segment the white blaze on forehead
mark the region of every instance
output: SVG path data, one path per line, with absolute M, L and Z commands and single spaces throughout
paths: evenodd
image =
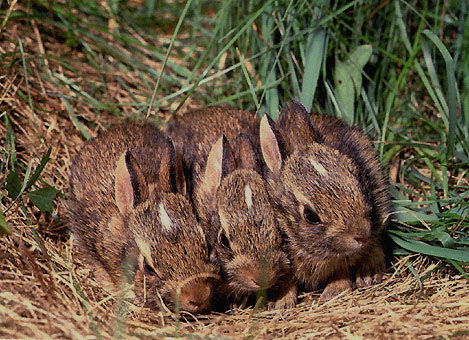
M 172 223 L 170 218 L 166 211 L 162 202 L 159 205 L 159 209 L 160 221 L 162 225 L 165 229 L 170 230 L 172 229 Z
M 247 205 L 248 208 L 251 208 L 253 204 L 252 197 L 252 191 L 249 185 L 246 185 L 245 188 L 245 201 Z
M 323 167 L 324 166 L 315 160 L 311 158 L 309 160 L 312 165 L 319 174 L 323 176 L 326 175 L 327 172 L 326 169 Z

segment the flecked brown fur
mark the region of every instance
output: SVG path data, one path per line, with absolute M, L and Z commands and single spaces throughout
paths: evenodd
M 150 307 L 160 306 L 159 294 L 167 305 L 173 308 L 177 298 L 181 309 L 196 313 L 210 311 L 214 280 L 217 270 L 209 261 L 207 244 L 202 229 L 196 220 L 192 207 L 186 198 L 176 191 L 176 156 L 172 142 L 150 124 L 125 123 L 113 127 L 96 138 L 85 143 L 73 161 L 71 178 L 70 227 L 79 242 L 79 248 L 91 265 L 106 276 L 116 286 L 124 280 L 123 267 L 128 262 L 128 272 L 135 272 L 134 291 L 138 300 Z
M 288 274 L 290 269 L 288 259 L 282 248 L 282 239 L 274 210 L 270 202 L 265 181 L 262 177 L 262 170 L 258 157 L 258 121 L 252 113 L 231 108 L 227 106 L 218 106 L 189 112 L 169 127 L 167 131 L 183 154 L 186 171 L 192 179 L 191 192 L 198 215 L 203 225 L 208 226 L 206 232 L 214 248 L 217 260 L 220 264 L 227 282 L 222 289 L 225 293 L 239 297 L 271 287 L 273 291 L 284 292 L 276 286 L 277 282 L 281 285 L 292 284 Z M 271 296 L 269 307 L 278 308 L 295 305 L 296 294 L 283 294 L 279 296 Z
M 335 118 L 317 115 L 312 118 L 299 103 L 293 102 L 284 108 L 277 123 L 270 122 L 266 117 L 261 124 L 261 148 L 267 156 L 267 179 L 270 185 L 271 196 L 282 211 L 280 224 L 286 233 L 289 253 L 299 280 L 314 289 L 323 284 L 327 284 L 322 298 L 327 299 L 350 287 L 355 272 L 357 285 L 368 285 L 381 280 L 381 273 L 385 268 L 384 255 L 381 243 L 381 234 L 389 208 L 389 200 L 383 174 L 370 142 L 357 128 L 351 127 Z

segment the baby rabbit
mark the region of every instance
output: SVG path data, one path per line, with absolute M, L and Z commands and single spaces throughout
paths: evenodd
M 210 311 L 217 269 L 209 260 L 208 246 L 202 229 L 196 220 L 192 207 L 186 198 L 177 191 L 177 167 L 174 147 L 171 141 L 150 124 L 125 123 L 115 126 L 93 139 L 85 143 L 73 161 L 71 178 L 70 222 L 72 231 L 78 241 L 79 248 L 88 262 L 101 272 L 116 286 L 123 280 L 123 266 L 130 260 L 130 271 L 134 274 L 134 290 L 138 301 L 144 301 L 149 308 L 160 306 L 160 297 L 172 309 L 179 299 L 179 309 L 195 313 Z
M 321 297 L 325 301 L 350 287 L 352 277 L 355 273 L 357 286 L 368 285 L 381 280 L 381 273 L 385 268 L 385 259 L 381 241 L 381 235 L 390 206 L 387 189 L 382 171 L 370 142 L 359 130 L 331 117 L 315 115 L 312 119 L 300 103 L 292 102 L 282 112 L 278 121 L 274 124 L 266 115 L 262 118 L 260 126 L 260 145 L 267 166 L 266 177 L 269 184 L 270 193 L 275 203 L 282 211 L 280 224 L 287 236 L 287 245 L 296 275 L 300 281 L 314 289 L 321 284 L 327 285 Z
M 216 260 L 220 265 L 222 274 L 227 280 L 223 287 L 225 293 L 239 297 L 268 288 L 269 308 L 280 308 L 293 306 L 296 302 L 296 288 L 289 273 L 289 261 L 282 249 L 282 239 L 276 218 L 276 213 L 270 203 L 266 185 L 261 175 L 261 168 L 250 136 L 258 136 L 258 122 L 252 113 L 221 106 L 207 108 L 187 113 L 168 128 L 168 132 L 175 142 L 177 150 L 183 154 L 186 170 L 193 179 L 189 189 L 202 225 L 208 226 L 206 233 L 214 249 Z M 234 151 L 230 145 L 235 145 Z

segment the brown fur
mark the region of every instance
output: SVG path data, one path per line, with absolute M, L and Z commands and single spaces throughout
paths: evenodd
M 189 112 L 169 127 L 168 132 L 184 156 L 184 163 L 192 179 L 191 194 L 202 225 L 209 226 L 206 232 L 214 248 L 216 257 L 227 280 L 223 290 L 237 297 L 249 294 L 258 290 L 273 287 L 280 278 L 282 283 L 288 282 L 289 262 L 281 247 L 282 241 L 274 209 L 271 204 L 256 152 L 258 143 L 258 122 L 252 113 L 234 109 L 227 106 L 220 106 Z M 295 305 L 296 293 L 273 297 L 270 306 L 278 308 Z
M 191 206 L 185 197 L 176 192 L 176 157 L 172 143 L 150 124 L 125 123 L 113 127 L 99 136 L 85 143 L 73 161 L 71 179 L 70 222 L 71 230 L 78 240 L 80 250 L 96 269 L 106 274 L 116 287 L 123 279 L 123 265 L 130 262 L 129 272 L 135 274 L 135 293 L 140 301 L 151 307 L 160 306 L 159 293 L 165 303 L 173 307 L 179 295 L 180 309 L 192 312 L 207 312 L 210 308 L 216 267 L 210 263 L 207 245 L 202 229 L 197 222 Z
M 280 225 L 286 230 L 289 251 L 298 279 L 314 289 L 321 284 L 328 284 L 321 298 L 328 299 L 351 286 L 352 271 L 356 270 L 356 285 L 370 284 L 374 281 L 379 281 L 385 265 L 381 241 L 381 234 L 389 208 L 389 200 L 383 174 L 370 142 L 359 130 L 331 117 L 317 115 L 312 118 L 299 103 L 292 102 L 282 112 L 276 125 L 265 117 L 261 123 L 261 145 L 268 169 L 266 177 L 270 185 L 271 196 L 282 210 Z

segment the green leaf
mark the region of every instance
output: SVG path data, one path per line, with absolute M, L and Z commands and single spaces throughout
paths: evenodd
M 416 253 L 419 253 L 445 259 L 465 262 L 469 263 L 469 251 L 467 250 L 451 249 L 430 245 L 423 242 L 412 240 L 404 240 L 394 235 L 390 234 L 390 238 L 401 247 Z
M 304 75 L 302 83 L 302 90 L 300 96 L 300 100 L 308 112 L 311 110 L 315 91 L 323 59 L 323 55 L 325 46 L 325 31 L 321 29 L 317 29 L 309 36 L 305 53 L 304 68 Z
M 12 171 L 8 174 L 7 179 L 6 188 L 8 192 L 8 197 L 13 198 L 11 199 L 16 199 L 20 193 L 22 185 L 21 186 L 21 181 L 18 175 L 15 171 Z
M 456 133 L 457 111 L 459 106 L 459 102 L 457 96 L 458 91 L 457 86 L 457 82 L 455 76 L 455 63 L 448 50 L 441 40 L 430 30 L 426 29 L 423 32 L 435 45 L 439 50 L 442 55 L 446 65 L 447 78 L 448 90 L 448 113 L 449 129 L 448 134 L 449 138 L 447 143 L 448 151 L 447 155 L 447 159 L 450 159 L 453 155 Z
M 395 230 L 390 230 L 390 232 L 394 234 L 402 237 L 408 239 L 417 238 L 426 241 L 440 241 L 445 248 L 453 248 L 455 244 L 455 239 L 454 239 L 445 231 L 447 226 L 443 226 L 430 230 L 415 232 L 402 232 Z M 456 241 L 459 244 L 465 244 L 459 242 L 459 240 Z
M 4 213 L 0 211 L 0 237 L 11 234 L 11 232 L 9 228 L 5 219 Z
M 440 219 L 438 217 L 434 215 L 430 215 L 423 212 L 410 210 L 405 208 L 399 207 L 399 210 L 392 215 L 398 220 L 404 223 L 432 222 L 437 221 Z
M 353 123 L 354 116 L 355 98 L 356 97 L 354 84 L 350 75 L 350 69 L 349 65 L 345 62 L 337 61 L 336 66 L 334 71 L 335 89 L 335 94 L 340 110 L 338 117 L 343 119 L 349 123 Z
M 360 92 L 362 81 L 362 72 L 363 68 L 371 57 L 372 51 L 371 45 L 361 45 L 350 53 L 344 62 L 337 60 L 334 72 L 335 90 L 337 100 L 342 114 L 341 117 L 349 123 L 353 123 L 354 117 L 355 100 Z
M 440 241 L 445 248 L 450 248 L 454 247 L 454 241 L 452 237 L 446 232 L 444 230 L 447 228 L 445 227 L 441 227 L 434 231 L 433 235 Z
M 43 212 L 51 212 L 52 210 L 53 199 L 54 199 L 59 190 L 52 186 L 46 186 L 46 187 L 39 189 L 33 191 L 25 194 L 30 198 L 34 205 L 35 205 Z
M 347 62 L 350 66 L 350 71 L 351 71 L 350 75 L 354 84 L 355 88 L 355 93 L 359 93 L 361 88 L 362 80 L 362 71 L 364 67 L 369 60 L 371 56 L 372 52 L 372 45 L 362 45 L 357 47 L 354 51 L 351 52 L 347 59 Z
M 76 115 L 72 106 L 70 105 L 68 100 L 64 98 L 62 98 L 63 101 L 66 109 L 69 114 L 72 121 L 82 134 L 87 140 L 91 139 L 91 135 L 89 133 L 86 129 L 84 124 L 80 121 Z
M 36 170 L 27 183 L 26 188 L 26 189 L 31 187 L 36 181 L 39 177 L 46 164 L 50 159 L 51 149 L 51 147 L 49 147 L 49 148 L 45 154 L 43 156 L 39 165 Z

